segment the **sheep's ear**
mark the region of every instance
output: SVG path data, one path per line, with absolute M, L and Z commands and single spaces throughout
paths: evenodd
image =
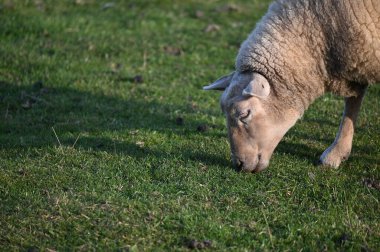
M 260 74 L 256 73 L 253 76 L 253 77 L 252 81 L 250 81 L 246 88 L 242 91 L 243 96 L 247 96 L 251 97 L 254 96 L 262 98 L 265 98 L 269 96 L 270 92 L 270 87 L 269 83 L 265 77 Z
M 233 76 L 235 72 L 232 72 L 231 74 L 224 76 L 220 78 L 211 84 L 203 87 L 203 90 L 219 90 L 223 91 L 229 86 Z

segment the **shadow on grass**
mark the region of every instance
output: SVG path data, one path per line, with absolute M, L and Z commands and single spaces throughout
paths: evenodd
M 276 152 L 280 154 L 292 155 L 300 159 L 305 159 L 309 161 L 311 163 L 315 165 L 318 165 L 318 160 L 320 153 L 321 155 L 321 150 L 317 148 L 314 148 L 305 144 L 295 143 L 284 141 L 282 141 L 277 147 L 275 151 Z
M 22 86 L 18 87 L 5 82 L 0 82 L 0 135 L 0 149 L 15 149 L 20 150 L 31 147 L 56 146 L 60 144 L 88 150 L 127 155 L 140 159 L 146 158 L 147 155 L 162 159 L 180 155 L 185 160 L 199 161 L 205 164 L 216 164 L 229 167 L 229 162 L 222 155 L 216 156 L 196 148 L 178 148 L 169 152 L 139 146 L 136 142 L 139 137 L 145 137 L 150 133 L 157 132 L 163 135 L 164 139 L 177 138 L 195 138 L 200 135 L 216 138 L 225 138 L 224 125 L 214 126 L 204 132 L 197 131 L 197 127 L 208 122 L 196 119 L 198 113 L 213 115 L 214 111 L 202 111 L 189 107 L 186 103 L 177 105 L 167 104 L 156 99 L 143 100 L 139 98 L 131 97 L 124 99 L 114 96 L 84 92 L 68 88 L 52 88 L 46 87 L 41 83 L 36 82 L 33 86 Z M 184 124 L 177 123 L 178 110 L 184 115 Z M 144 97 L 140 93 L 135 97 Z M 138 85 L 131 83 L 126 83 L 126 85 Z

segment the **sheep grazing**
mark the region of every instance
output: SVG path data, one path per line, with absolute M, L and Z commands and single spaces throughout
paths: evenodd
M 367 86 L 380 81 L 380 1 L 376 0 L 278 0 L 271 4 L 268 11 L 245 42 L 241 46 L 236 61 L 236 71 L 219 79 L 203 89 L 205 90 L 224 90 L 221 99 L 221 107 L 226 116 L 233 163 L 239 171 L 258 172 L 267 167 L 271 156 L 275 148 L 285 134 L 296 122 L 315 99 L 328 91 L 345 98 L 345 107 L 339 131 L 333 144 L 319 157 L 322 164 L 336 168 L 350 156 L 355 124 Z

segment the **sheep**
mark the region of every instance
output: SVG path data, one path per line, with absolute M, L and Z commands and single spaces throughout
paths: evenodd
M 315 99 L 328 92 L 345 97 L 345 107 L 339 130 L 332 145 L 326 149 L 320 157 L 320 164 L 336 168 L 351 154 L 354 129 L 362 101 L 368 86 L 380 81 L 380 1 L 376 0 L 277 0 L 270 5 L 269 10 L 241 46 L 236 59 L 235 71 L 204 87 L 204 90 L 224 90 L 220 101 L 221 107 L 226 117 L 232 160 L 237 170 L 249 172 L 259 172 L 268 167 L 270 159 L 274 150 L 287 131 L 293 126 Z

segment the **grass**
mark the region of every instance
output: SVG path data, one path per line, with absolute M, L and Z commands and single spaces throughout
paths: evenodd
M 200 87 L 233 70 L 235 56 L 239 46 L 266 10 L 269 1 L 260 0 L 243 1 L 189 1 L 149 0 L 108 2 L 91 0 L 61 1 L 36 1 L 6 0 L 0 6 L 0 247 L 2 251 L 23 250 L 31 251 L 94 250 L 139 251 L 160 250 L 186 251 L 199 244 L 218 251 L 235 250 L 376 251 L 380 248 L 380 192 L 378 187 L 380 176 L 380 86 L 374 86 L 369 89 L 358 124 L 352 156 L 337 170 L 323 169 L 313 164 L 332 141 L 338 128 L 343 103 L 340 98 L 328 95 L 317 100 L 278 146 L 268 170 L 256 175 L 238 174 L 231 167 L 224 119 L 218 107 L 219 93 L 203 92 Z M 197 131 L 198 125 L 209 125 L 208 131 Z M 210 24 L 218 24 L 210 32 L 204 32 Z

